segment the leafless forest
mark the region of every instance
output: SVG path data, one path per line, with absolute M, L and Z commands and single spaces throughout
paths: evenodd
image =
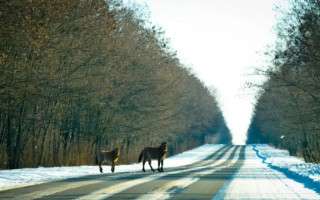
M 302 0 L 298 1 L 292 1 L 292 8 L 286 11 L 280 8 L 277 11 L 284 16 L 277 22 L 278 42 L 274 48 L 269 49 L 267 53 L 272 57 L 272 64 L 266 69 L 258 69 L 259 73 L 268 76 L 268 81 L 264 84 L 259 86 L 261 91 L 249 131 L 248 140 L 249 143 L 268 143 L 280 148 L 288 149 L 291 154 L 301 156 L 308 162 L 320 163 L 320 1 L 316 0 Z
M 0 169 L 7 169 L 27 167 L 48 166 L 96 165 L 96 155 L 99 149 L 112 149 L 118 145 L 121 150 L 121 155 L 118 163 L 137 162 L 138 156 L 144 146 L 158 146 L 164 140 L 168 140 L 169 156 L 197 146 L 209 141 L 219 143 L 231 143 L 231 137 L 215 98 L 211 91 L 187 68 L 183 66 L 172 49 L 161 28 L 151 25 L 143 10 L 125 8 L 120 0 L 56 0 L 52 1 L 14 0 L 0 0 L 0 7 Z

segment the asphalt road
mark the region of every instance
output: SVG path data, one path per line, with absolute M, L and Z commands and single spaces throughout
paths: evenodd
M 245 146 L 225 146 L 205 159 L 187 166 L 166 169 L 164 164 L 164 173 L 147 171 L 146 173 L 141 172 L 102 174 L 62 180 L 63 181 L 52 182 L 3 191 L 0 192 L 0 199 L 118 199 L 181 199 L 185 200 L 192 199 L 211 199 L 219 190 L 223 185 L 242 164 L 244 160 Z

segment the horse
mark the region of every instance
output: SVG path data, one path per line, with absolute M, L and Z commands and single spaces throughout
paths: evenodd
M 106 162 L 109 163 L 111 163 L 111 169 L 112 173 L 114 173 L 115 167 L 115 165 L 120 155 L 120 148 L 118 147 L 117 146 L 114 150 L 110 151 L 101 150 L 98 155 L 98 161 L 100 172 L 103 173 L 102 164 Z
M 142 150 L 140 155 L 138 159 L 138 163 L 140 163 L 143 157 L 143 166 L 142 171 L 145 172 L 145 162 L 148 161 L 150 167 L 153 172 L 155 172 L 151 164 L 151 160 L 153 159 L 157 159 L 158 161 L 158 170 L 159 172 L 163 172 L 163 163 L 165 156 L 166 158 L 167 150 L 167 142 L 165 141 L 163 141 L 159 147 L 146 147 Z M 161 167 L 160 169 L 160 165 L 161 163 Z

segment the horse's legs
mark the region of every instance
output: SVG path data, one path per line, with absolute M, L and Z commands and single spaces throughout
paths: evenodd
M 112 162 L 111 169 L 112 173 L 114 173 L 115 168 L 115 164 L 116 163 Z
M 102 174 L 103 172 L 102 166 L 104 159 L 104 157 L 99 155 L 98 158 L 99 169 Z
M 163 172 L 163 164 L 164 160 L 161 160 L 161 172 Z
M 160 167 L 160 159 L 158 159 L 158 171 L 161 172 Z
M 101 173 L 103 173 L 102 164 L 102 162 L 99 162 L 99 168 Z
M 155 171 L 152 166 L 151 163 L 151 158 L 148 162 L 150 167 L 153 172 L 155 172 Z
M 143 158 L 143 167 L 142 171 L 145 172 L 146 172 L 145 169 L 145 164 L 146 160 L 147 159 Z

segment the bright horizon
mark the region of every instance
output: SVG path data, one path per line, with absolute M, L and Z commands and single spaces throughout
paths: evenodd
M 252 71 L 252 67 L 259 66 L 263 59 L 260 55 L 265 49 L 265 47 L 273 42 L 275 37 L 273 36 L 272 29 L 274 22 L 273 4 L 278 0 L 213 0 L 193 0 L 188 1 L 178 0 L 140 0 L 130 2 L 138 2 L 143 5 L 148 5 L 150 12 L 151 22 L 163 28 L 166 37 L 170 38 L 172 48 L 176 50 L 178 56 L 183 64 L 192 68 L 197 76 L 210 88 L 215 88 L 217 99 L 227 124 L 233 137 L 233 144 L 245 144 L 247 136 L 247 130 L 249 126 L 255 100 L 254 93 L 248 94 L 243 88 L 246 81 L 250 81 L 253 78 L 246 75 Z

